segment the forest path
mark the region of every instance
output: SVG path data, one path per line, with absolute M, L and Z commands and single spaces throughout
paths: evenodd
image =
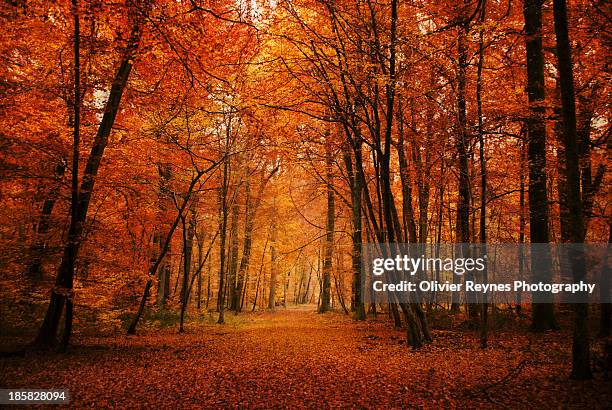
M 415 353 L 405 346 L 403 332 L 391 329 L 385 317 L 359 324 L 340 313 L 316 314 L 314 306 L 296 308 L 279 308 L 274 312 L 244 313 L 236 317 L 230 312 L 226 313 L 227 325 L 190 323 L 185 334 L 178 335 L 174 327 L 136 337 L 79 338 L 67 355 L 38 355 L 0 360 L 0 387 L 67 388 L 70 392 L 73 406 L 134 408 L 235 407 L 383 407 L 498 406 L 505 403 L 512 407 L 555 407 L 554 403 L 606 407 L 604 403 L 611 403 L 610 393 L 599 384 L 581 385 L 566 381 L 569 345 L 559 343 L 560 335 L 543 336 L 537 342 L 545 345 L 536 352 L 526 350 L 532 345 L 525 336 L 502 337 L 491 341 L 491 348 L 484 351 L 478 349 L 477 339 L 471 334 L 437 331 L 434 343 Z M 554 357 L 548 354 L 547 344 L 561 351 Z M 511 373 L 525 360 L 515 375 Z

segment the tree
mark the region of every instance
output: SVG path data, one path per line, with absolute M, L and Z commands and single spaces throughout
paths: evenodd
M 56 342 L 55 337 L 65 303 L 67 307 L 66 315 L 70 318 L 72 306 L 71 296 L 75 263 L 82 243 L 83 227 L 86 218 L 98 171 L 119 107 L 122 95 L 128 80 L 139 43 L 141 31 L 141 15 L 132 9 L 131 16 L 131 34 L 114 78 L 104 112 L 88 158 L 78 195 L 78 201 L 73 204 L 73 208 L 69 231 L 69 239 L 64 248 L 62 260 L 57 273 L 55 288 L 52 290 L 48 309 L 35 341 L 35 344 L 42 346 L 53 346 Z M 75 142 L 78 142 L 78 123 L 75 117 Z M 71 329 L 68 325 L 68 332 L 64 337 L 64 344 L 68 342 L 69 333 Z M 78 56 L 78 43 L 75 39 L 75 48 Z M 75 92 L 80 92 L 75 85 Z M 78 72 L 75 63 L 75 72 Z M 77 106 L 79 101 L 74 101 Z
M 569 238 L 572 244 L 578 244 L 583 242 L 585 229 L 583 216 L 583 205 L 580 185 L 581 181 L 579 163 L 578 139 L 576 129 L 576 116 L 574 83 L 571 50 L 568 25 L 566 0 L 554 0 L 553 4 L 557 59 L 561 92 L 563 137 L 566 170 L 567 186 L 565 202 L 569 210 L 568 223 Z M 574 321 L 572 356 L 572 377 L 581 380 L 591 378 L 590 347 L 588 319 L 588 304 L 582 300 L 574 305 L 575 316 Z M 574 282 L 578 283 L 586 278 L 586 261 L 582 249 L 570 249 L 569 254 Z
M 526 122 L 527 126 L 529 179 L 528 186 L 529 220 L 531 243 L 549 243 L 549 217 L 547 192 L 546 155 L 546 135 L 545 112 L 544 58 L 542 48 L 542 0 L 524 0 L 523 6 L 527 70 L 527 91 L 529 102 L 529 117 Z M 538 302 L 533 304 L 532 315 L 532 328 L 538 331 L 557 328 L 552 301 L 545 295 L 538 296 L 534 294 L 534 299 Z M 552 260 L 549 252 L 546 248 L 542 248 L 542 253 L 537 256 L 532 252 L 531 267 L 534 281 L 550 282 L 551 276 L 550 268 Z

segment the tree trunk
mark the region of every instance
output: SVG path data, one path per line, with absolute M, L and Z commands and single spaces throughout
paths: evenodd
M 196 293 L 197 293 L 196 307 L 199 313 L 201 309 L 202 285 L 202 269 L 199 269 L 198 273 Z M 203 254 L 202 256 L 203 250 L 204 240 L 205 236 L 203 232 L 199 232 L 201 233 L 197 235 L 198 259 L 198 266 L 202 266 L 205 262 L 202 260 Z
M 330 303 L 331 299 L 331 279 L 333 264 L 333 246 L 334 234 L 335 212 L 335 203 L 333 185 L 333 164 L 332 151 L 330 145 L 326 149 L 327 187 L 327 211 L 326 234 L 324 249 L 323 269 L 321 295 L 321 299 L 319 309 L 319 313 L 325 313 L 331 309 Z
M 456 243 L 461 244 L 470 243 L 469 214 L 470 216 L 470 193 L 469 180 L 468 157 L 466 145 L 468 137 L 467 130 L 466 89 L 466 75 L 468 64 L 468 56 L 467 39 L 469 22 L 464 20 L 459 29 L 457 46 L 458 50 L 457 97 L 457 134 L 455 140 L 455 147 L 458 159 L 458 198 L 456 214 Z M 459 301 L 457 292 L 453 292 L 452 297 L 451 312 L 455 313 L 459 312 Z M 466 253 L 468 247 L 462 246 L 457 249 L 462 253 L 461 257 L 470 257 Z M 468 307 L 468 316 L 473 319 L 473 310 Z M 453 282 L 457 282 L 460 278 L 453 274 Z M 466 20 L 466 16 L 461 16 L 462 19 Z
M 240 212 L 240 204 L 238 199 L 239 187 L 237 184 L 236 191 L 233 195 L 233 203 L 231 208 L 230 227 L 230 239 L 229 262 L 228 282 L 230 310 L 236 310 L 239 303 L 241 292 L 238 288 L 237 280 L 238 266 L 239 243 L 238 232 L 238 219 Z
M 361 261 L 362 233 L 362 211 L 361 207 L 362 195 L 362 183 L 357 173 L 356 166 L 352 166 L 351 153 L 345 153 L 346 159 L 347 169 L 351 185 L 351 218 L 353 231 L 352 232 L 352 263 L 353 279 L 352 283 L 353 295 L 353 304 L 354 318 L 357 320 L 365 320 L 366 316 L 364 304 L 364 296 L 362 293 L 363 286 L 362 282 Z M 356 138 L 354 142 L 353 152 L 355 153 L 355 161 L 362 161 L 361 154 L 361 141 Z
M 479 56 L 477 72 L 477 81 L 476 88 L 478 119 L 479 157 L 479 161 L 481 177 L 480 196 L 480 206 L 479 235 L 480 245 L 479 250 L 482 256 L 487 254 L 486 215 L 487 179 L 487 172 L 485 154 L 485 147 L 483 123 L 482 102 L 482 75 L 484 59 L 484 25 L 485 19 L 486 1 L 483 1 L 481 8 L 480 22 L 481 26 L 479 33 Z M 480 348 L 487 348 L 488 330 L 488 301 L 487 294 L 483 292 L 482 299 L 481 330 L 480 335 Z M 482 283 L 487 284 L 489 279 L 486 264 L 482 273 Z
M 525 158 L 525 141 L 521 141 L 521 151 L 520 153 L 521 157 L 520 162 L 519 191 L 519 245 L 518 254 L 519 262 L 518 273 L 519 277 L 518 279 L 522 281 L 524 277 L 525 267 L 524 247 L 525 241 L 525 230 L 526 226 L 525 215 L 525 168 L 524 164 Z M 520 314 L 522 307 L 522 295 L 520 291 L 516 291 L 516 309 L 517 315 Z
M 580 182 L 579 156 L 576 123 L 575 97 L 571 49 L 568 26 L 567 7 L 565 0 L 553 0 L 555 34 L 562 107 L 562 119 L 567 185 L 567 196 L 566 203 L 569 211 L 568 224 L 569 238 L 571 242 L 575 244 L 583 242 L 585 230 Z M 592 378 L 590 359 L 590 344 L 588 322 L 588 305 L 585 300 L 573 305 L 575 311 L 572 354 L 572 378 L 582 380 Z M 579 251 L 571 251 L 570 258 L 574 282 L 580 282 L 586 278 L 586 264 L 584 253 Z
M 183 244 L 184 252 L 183 278 L 180 297 L 181 305 L 180 320 L 179 333 L 183 333 L 184 316 L 189 300 L 189 280 L 192 262 L 193 238 L 195 234 L 196 224 L 196 210 L 195 205 L 196 201 L 192 201 L 190 208 L 190 216 L 188 225 L 185 221 L 186 217 L 183 218 Z
M 71 191 L 71 221 L 69 229 L 68 238 L 69 243 L 75 243 L 81 240 L 77 235 L 79 220 L 78 209 L 77 205 L 79 200 L 79 158 L 80 136 L 80 118 L 81 100 L 80 77 L 80 25 L 78 0 L 72 0 L 72 4 L 74 20 L 74 99 L 73 149 L 72 166 Z M 60 345 L 62 351 L 66 350 L 71 336 L 73 315 L 73 283 L 77 252 L 76 247 L 74 253 L 68 257 L 70 266 L 67 268 L 65 286 L 66 290 L 65 297 L 66 301 L 65 312 L 65 323 Z
M 277 274 L 277 250 L 276 246 L 277 240 L 277 223 L 276 206 L 276 202 L 274 202 L 274 214 L 271 228 L 270 241 L 270 252 L 271 256 L 270 267 L 270 285 L 268 303 L 268 309 L 274 310 L 275 306 Z
M 158 278 L 157 301 L 159 308 L 164 308 L 170 293 L 170 280 L 171 270 L 170 261 L 164 257 L 158 270 Z M 160 177 L 160 186 L 158 196 L 160 212 L 164 212 L 166 209 L 165 201 L 170 197 L 170 192 L 168 185 L 172 175 L 171 166 L 170 164 L 158 164 L 158 170 Z M 157 240 L 159 244 L 159 253 L 161 250 L 164 245 L 163 239 L 165 235 L 163 226 L 160 226 L 160 232 L 157 236 Z
M 225 294 L 225 278 L 226 252 L 227 226 L 228 212 L 227 207 L 227 203 L 229 163 L 229 158 L 225 158 L 224 162 L 222 175 L 221 188 L 219 192 L 219 230 L 220 234 L 219 263 L 219 285 L 217 301 L 217 308 L 219 313 L 217 324 L 224 324 Z
M 599 337 L 605 338 L 610 336 L 610 332 L 612 324 L 612 303 L 602 303 L 601 305 Z M 609 259 L 608 254 L 605 255 L 601 270 L 601 277 L 600 281 L 601 285 L 600 298 L 603 300 L 610 300 L 610 278 Z M 608 246 L 612 241 L 612 218 L 610 216 L 608 226 L 609 231 Z
M 530 243 L 549 243 L 549 215 L 547 193 L 545 109 L 544 58 L 542 48 L 542 8 L 543 0 L 524 0 L 523 7 L 525 26 L 527 73 L 527 89 L 530 115 L 527 121 L 528 147 L 528 164 L 529 170 L 528 193 L 530 232 Z M 541 303 L 533 303 L 532 310 L 532 329 L 538 331 L 557 328 L 552 301 L 548 295 L 540 295 L 534 294 L 533 299 Z M 551 276 L 551 254 L 543 248 L 537 255 L 532 251 L 531 266 L 532 277 L 534 282 L 550 282 Z

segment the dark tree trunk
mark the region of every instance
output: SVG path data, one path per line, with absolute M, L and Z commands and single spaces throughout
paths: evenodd
M 455 149 L 457 153 L 458 163 L 458 198 L 456 216 L 456 243 L 461 244 L 466 244 L 470 242 L 470 226 L 469 222 L 470 210 L 470 188 L 467 145 L 468 136 L 467 129 L 466 86 L 466 78 L 468 63 L 468 54 L 467 39 L 469 27 L 469 23 L 464 15 L 462 16 L 463 22 L 459 28 L 458 41 L 457 45 L 458 49 L 457 97 L 457 134 L 455 140 Z M 459 306 L 458 293 L 453 291 L 452 296 L 451 312 L 456 313 L 459 311 Z M 458 251 L 462 253 L 461 257 L 470 257 L 466 254 L 468 250 L 466 246 L 459 246 Z M 471 305 L 468 308 L 468 314 L 471 319 L 477 315 Z M 453 274 L 453 283 L 461 279 L 461 278 Z
M 599 336 L 603 338 L 610 336 L 612 323 L 612 303 L 602 303 L 600 306 L 601 310 L 600 317 L 600 323 Z M 608 253 L 607 252 L 601 269 L 601 291 L 600 298 L 603 300 L 610 300 L 610 274 Z M 612 216 L 609 220 L 609 231 L 608 246 L 612 241 Z
M 71 221 L 68 234 L 68 243 L 75 243 L 80 241 L 80 234 L 77 236 L 79 220 L 79 210 L 77 206 L 79 199 L 79 163 L 80 129 L 81 95 L 80 78 L 80 25 L 78 0 L 72 0 L 74 20 L 74 99 L 73 149 L 71 188 Z M 70 266 L 67 268 L 65 286 L 65 323 L 60 344 L 60 348 L 63 352 L 67 349 L 72 331 L 73 309 L 73 289 L 74 273 L 78 251 L 75 247 L 74 250 L 68 257 Z
M 580 243 L 584 241 L 585 226 L 584 222 L 582 198 L 580 185 L 581 181 L 576 121 L 575 98 L 572 61 L 568 27 L 567 6 L 565 0 L 554 0 L 553 4 L 557 54 L 562 107 L 563 140 L 564 144 L 567 186 L 567 194 L 566 203 L 569 211 L 568 224 L 569 238 L 572 243 Z M 574 304 L 575 311 L 572 352 L 573 356 L 571 377 L 580 380 L 592 378 L 590 359 L 590 343 L 588 323 L 588 303 Z M 570 259 L 574 282 L 580 282 L 586 278 L 586 262 L 582 251 L 571 252 Z
M 545 92 L 544 75 L 544 58 L 542 48 L 542 8 L 543 0 L 526 0 L 522 3 L 525 22 L 525 32 L 527 71 L 527 90 L 529 102 L 530 117 L 527 121 L 529 179 L 528 186 L 529 219 L 530 223 L 530 243 L 549 243 L 549 215 L 547 193 L 546 158 Z M 552 299 L 547 296 L 538 296 L 534 294 L 534 299 L 541 303 L 533 303 L 532 310 L 532 329 L 538 331 L 557 328 Z M 531 270 L 534 282 L 550 282 L 551 276 L 551 255 L 544 249 L 536 255 L 532 251 Z
M 238 288 L 237 278 L 238 268 L 239 247 L 238 228 L 238 221 L 241 207 L 238 199 L 239 193 L 239 187 L 237 184 L 236 189 L 233 195 L 233 202 L 231 207 L 230 226 L 230 240 L 229 259 L 228 280 L 229 300 L 228 300 L 230 309 L 235 311 L 239 303 L 241 292 Z
M 158 306 L 163 309 L 165 306 L 170 293 L 170 280 L 171 268 L 169 259 L 164 257 L 158 270 L 158 278 L 157 301 Z M 166 211 L 166 202 L 169 198 L 170 194 L 170 189 L 168 188 L 168 184 L 172 176 L 172 169 L 170 164 L 158 164 L 158 170 L 160 177 L 160 186 L 158 195 L 159 205 L 159 209 L 162 213 Z M 162 224 L 160 227 L 160 231 L 157 235 L 157 241 L 159 244 L 159 251 L 160 253 L 165 245 L 163 241 L 165 235 L 165 229 Z
M 479 250 L 483 256 L 487 254 L 486 215 L 487 179 L 487 172 L 485 154 L 485 147 L 482 106 L 482 75 L 484 59 L 484 28 L 481 27 L 479 33 L 479 56 L 477 72 L 476 94 L 477 100 L 478 122 L 479 156 L 479 161 L 481 177 L 480 196 L 480 206 L 479 235 L 480 245 Z M 483 292 L 481 321 L 480 344 L 481 348 L 487 348 L 488 330 L 488 301 L 487 294 Z M 480 24 L 484 25 L 485 20 L 486 0 L 481 3 Z M 488 273 L 486 263 L 482 275 L 482 283 L 488 284 Z
M 524 163 L 525 159 L 525 141 L 521 141 L 521 150 L 519 185 L 519 247 L 518 251 L 519 265 L 518 270 L 519 280 L 523 280 L 525 271 L 525 259 L 524 255 L 525 233 L 526 224 L 525 217 L 525 167 Z M 516 308 L 517 316 L 522 311 L 522 294 L 519 290 L 516 294 Z
M 198 265 L 199 267 L 203 266 L 204 262 L 202 258 L 203 256 L 203 248 L 205 235 L 202 231 L 201 233 L 197 235 L 198 259 Z M 197 310 L 200 311 L 201 307 L 202 285 L 202 269 L 200 268 L 198 272 L 197 284 L 196 291 L 197 296 L 196 305 Z
M 362 293 L 363 287 L 361 274 L 362 221 L 362 211 L 361 207 L 362 195 L 362 184 L 357 172 L 357 167 L 352 165 L 352 159 L 351 154 L 347 152 L 345 155 L 348 174 L 350 179 L 351 191 L 351 205 L 352 229 L 352 264 L 353 278 L 352 282 L 353 296 L 353 306 L 354 318 L 357 320 L 365 320 L 366 316 L 364 304 L 364 296 Z M 361 142 L 356 135 L 355 137 L 353 150 L 355 158 L 355 162 L 362 161 L 361 152 Z

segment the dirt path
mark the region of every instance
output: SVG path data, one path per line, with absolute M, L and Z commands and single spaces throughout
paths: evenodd
M 544 408 L 575 404 L 590 407 L 604 407 L 612 401 L 603 381 L 576 383 L 567 381 L 568 346 L 559 346 L 559 335 L 544 336 L 530 342 L 527 335 L 493 339 L 490 350 L 480 351 L 471 335 L 436 331 L 436 341 L 418 352 L 412 352 L 403 344 L 403 333 L 389 329 L 389 322 L 375 321 L 356 324 L 343 314 L 318 315 L 309 307 L 266 313 L 245 314 L 226 325 L 191 325 L 187 334 L 177 335 L 173 328 L 144 336 L 78 340 L 69 354 L 5 359 L 1 361 L 1 387 L 68 388 L 76 407 L 228 407 L 416 407 L 460 406 L 511 407 L 539 406 Z M 546 354 L 548 343 L 562 351 L 554 357 Z M 542 345 L 543 349 L 533 349 L 534 344 Z

